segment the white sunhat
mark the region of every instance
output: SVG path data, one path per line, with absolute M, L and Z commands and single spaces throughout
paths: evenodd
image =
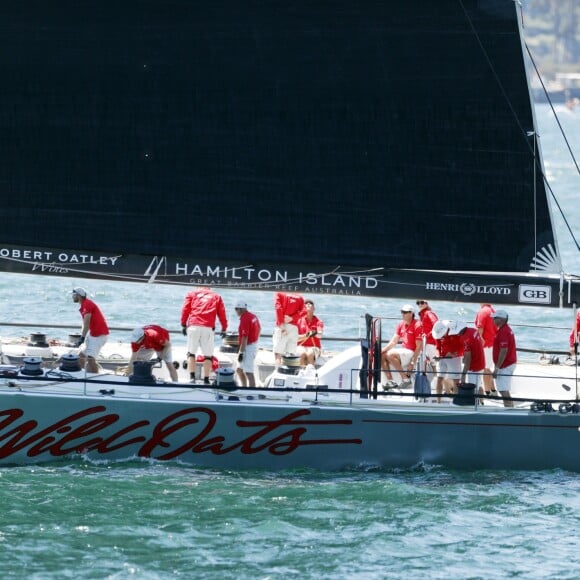
M 134 329 L 131 334 L 131 342 L 135 343 L 142 339 L 144 335 L 144 329 L 141 327 Z
M 449 335 L 456 335 L 460 334 L 463 329 L 467 328 L 468 324 L 463 321 L 449 321 L 448 330 L 449 328 Z
M 442 338 L 448 332 L 449 328 L 450 320 L 438 320 L 434 325 L 432 330 L 432 334 L 433 338 L 437 340 Z
M 81 297 L 86 297 L 87 295 L 87 290 L 81 287 L 74 287 L 72 290 L 72 294 L 75 294 Z

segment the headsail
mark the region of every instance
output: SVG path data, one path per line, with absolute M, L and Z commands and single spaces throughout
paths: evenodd
M 523 58 L 515 4 L 510 0 L 419 1 L 414 3 L 340 2 L 322 6 L 305 0 L 291 3 L 149 0 L 110 4 L 97 1 L 49 3 L 29 0 L 2 10 L 12 25 L 1 36 L 0 68 L 7 90 L 2 91 L 0 186 L 6 203 L 1 208 L 0 269 L 13 271 L 107 277 L 174 283 L 208 283 L 255 288 L 289 288 L 391 296 L 424 294 L 433 298 L 482 300 L 478 293 L 430 294 L 426 283 L 452 286 L 453 275 L 434 271 L 522 273 L 561 270 L 546 197 Z M 471 274 L 458 278 L 458 285 L 497 286 L 504 276 L 481 279 Z M 519 280 L 512 276 L 509 293 L 492 297 L 497 302 L 519 302 Z M 554 279 L 549 303 L 558 304 L 559 279 Z

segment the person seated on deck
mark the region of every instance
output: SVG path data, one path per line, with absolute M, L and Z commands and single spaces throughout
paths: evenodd
M 384 390 L 398 386 L 404 388 L 411 386 L 411 374 L 422 350 L 423 332 L 421 324 L 415 317 L 415 310 L 412 305 L 406 304 L 401 307 L 402 320 L 398 323 L 392 338 L 382 350 L 381 359 L 381 367 L 387 377 L 387 381 L 383 386 Z M 401 377 L 401 381 L 398 385 L 392 378 L 391 368 L 395 369 Z
M 157 325 L 147 325 L 147 326 L 135 328 L 132 332 L 131 337 L 131 347 L 132 353 L 129 361 L 128 370 L 128 374 L 131 374 L 133 370 L 133 363 L 136 361 L 150 361 L 155 355 L 160 360 L 165 362 L 170 376 L 173 382 L 178 382 L 177 370 L 174 366 L 172 356 L 172 349 L 169 332 L 165 329 Z
M 437 396 L 437 402 L 441 403 L 441 396 L 443 392 L 444 378 L 451 382 L 451 388 L 446 388 L 446 391 L 457 392 L 457 386 L 460 380 L 462 368 L 462 359 L 464 352 L 464 345 L 462 337 L 457 335 L 457 323 L 447 320 L 440 320 L 435 323 L 432 332 L 432 336 L 437 342 L 438 357 L 436 357 L 437 365 L 437 384 L 436 388 Z
M 315 309 L 313 301 L 309 299 L 304 301 L 305 307 L 305 312 L 298 322 L 298 330 L 299 334 L 298 341 L 297 353 L 300 357 L 300 364 L 303 366 L 310 364 L 314 365 L 321 352 L 321 338 L 324 328 L 324 324 L 314 313 Z

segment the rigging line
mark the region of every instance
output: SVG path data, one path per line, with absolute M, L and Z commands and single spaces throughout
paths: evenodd
M 580 169 L 564 130 L 561 124 L 541 75 L 527 43 L 524 43 L 528 55 L 536 73 L 536 75 L 542 86 L 543 91 L 551 108 L 553 116 L 557 123 L 571 158 L 577 170 L 577 172 L 580 176 Z M 576 247 L 580 252 L 580 246 L 574 235 L 572 230 L 556 196 L 553 191 L 545 175 L 542 171 L 540 166 L 540 169 L 543 179 L 549 190 L 552 198 L 555 202 L 561 216 Z
M 533 154 L 533 150 L 528 138 L 527 133 L 522 126 L 518 116 L 506 92 L 504 87 L 482 42 L 462 0 L 458 0 L 467 21 L 487 62 L 491 72 L 494 77 L 501 92 L 514 118 L 516 123 L 520 130 L 531 153 Z M 551 196 L 555 203 L 573 241 L 578 251 L 580 251 L 580 246 L 569 224 L 565 214 L 546 177 L 541 167 L 539 157 L 533 161 L 538 166 L 544 182 L 550 192 Z M 534 143 L 537 137 L 534 136 Z
M 465 8 L 463 0 L 458 0 L 467 21 L 484 57 L 495 80 L 503 96 L 505 101 L 509 108 L 521 133 L 524 137 L 530 152 L 532 152 L 532 148 L 527 137 L 527 132 L 522 126 L 518 116 L 493 64 L 470 17 L 466 8 Z
M 569 142 L 567 138 L 564 130 L 561 124 L 550 97 L 538 68 L 527 43 L 524 43 L 528 54 L 537 76 L 542 86 L 543 91 L 550 105 L 551 110 L 560 130 L 562 136 L 579 175 L 580 175 L 580 168 L 577 162 Z

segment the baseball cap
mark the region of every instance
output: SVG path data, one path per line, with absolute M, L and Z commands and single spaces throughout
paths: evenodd
M 247 309 L 247 303 L 243 301 L 238 301 L 237 303 L 236 301 L 235 307 L 236 309 L 240 308 L 241 309 Z
M 495 311 L 492 316 L 494 318 L 508 319 L 508 315 L 506 311 L 501 309 L 496 311 Z
M 144 335 L 144 330 L 141 326 L 140 328 L 136 328 L 132 331 L 131 336 L 131 342 L 138 342 Z
M 401 307 L 401 312 L 411 312 L 415 313 L 415 309 L 412 305 L 408 304 L 406 304 Z
M 72 290 L 72 294 L 77 294 L 78 296 L 85 297 L 87 296 L 87 292 L 84 288 L 80 287 L 74 287 Z

